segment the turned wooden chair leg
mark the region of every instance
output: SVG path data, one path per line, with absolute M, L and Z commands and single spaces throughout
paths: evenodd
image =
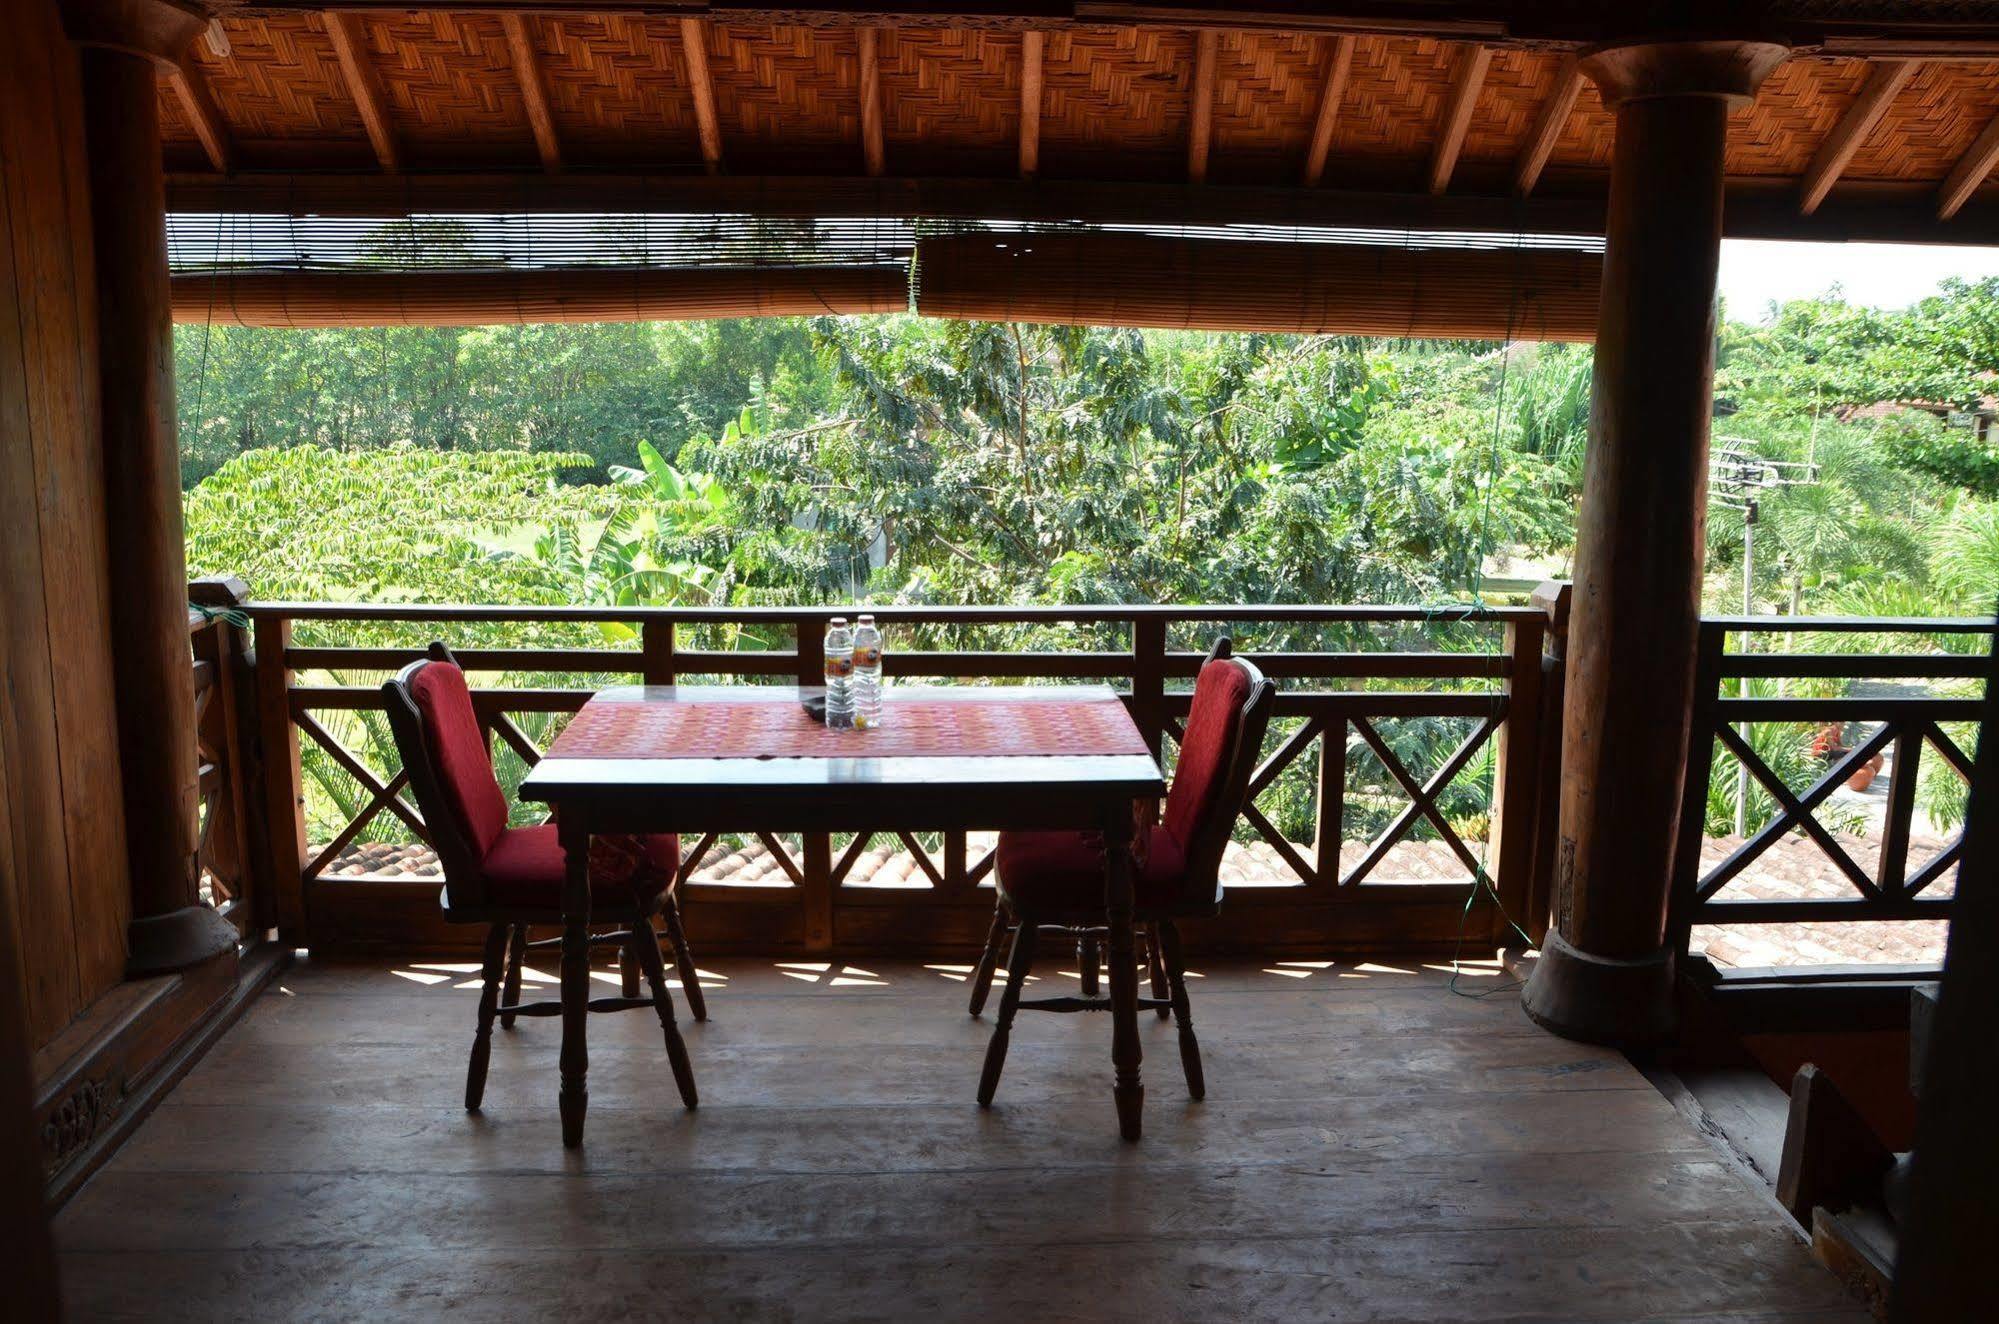
M 522 985 L 522 972 L 528 944 L 528 929 L 526 925 L 513 925 L 501 997 L 501 1005 L 509 1007 L 519 1005 Z M 514 1012 L 508 1011 L 500 1014 L 500 1024 L 503 1029 L 512 1030 L 516 1019 Z
M 1170 990 L 1172 1009 L 1178 1028 L 1179 1044 L 1183 1068 L 1191 1098 L 1199 1101 L 1205 1097 L 1205 1082 L 1198 1043 L 1191 1025 L 1188 996 L 1186 991 L 1184 955 L 1176 926 L 1169 920 L 1162 920 L 1156 928 L 1162 946 Z
M 490 1058 L 492 1029 L 498 1007 L 509 937 L 509 925 L 495 924 L 489 927 L 483 954 L 482 989 L 478 1006 L 475 1039 L 468 1065 L 465 1090 L 465 1107 L 469 1111 L 477 1112 L 481 1106 Z
M 1162 1003 L 1170 1001 L 1170 983 L 1167 976 L 1157 925 L 1148 925 L 1144 933 L 1146 955 L 1150 980 L 1151 997 Z M 1162 1005 L 1157 1008 L 1158 1017 L 1162 1020 L 1168 1019 L 1172 1014 L 1170 1005 Z
M 990 1107 L 1004 1065 L 1012 1023 L 1017 1012 L 1022 989 L 1032 964 L 1037 940 L 1037 929 L 1023 918 L 1017 925 L 1009 959 L 1007 982 L 1002 994 L 994 1030 L 987 1050 L 978 1091 L 978 1102 L 981 1107 Z
M 1005 904 L 997 904 L 985 946 L 971 977 L 969 1012 L 973 1017 L 980 1016 L 987 1001 L 1000 954 L 1010 923 Z
M 687 943 L 677 896 L 668 895 L 663 910 L 663 916 L 668 936 L 673 948 L 677 973 L 687 998 L 691 1013 L 697 1022 L 705 1022 L 707 1018 L 704 993 L 700 985 L 698 972 Z
M 1080 991 L 1083 996 L 1094 997 L 1100 994 L 1100 944 L 1095 932 L 1088 932 L 1079 937 L 1077 949 L 1080 979 Z
M 676 1023 L 670 993 L 666 986 L 664 964 L 656 939 L 646 940 L 653 932 L 650 925 L 642 916 L 647 899 L 642 897 L 637 899 L 641 915 L 633 930 L 639 937 L 628 949 L 633 952 L 650 986 L 653 1004 L 662 1028 L 671 1069 L 684 1104 L 689 1110 L 698 1106 L 698 1094 L 686 1047 Z

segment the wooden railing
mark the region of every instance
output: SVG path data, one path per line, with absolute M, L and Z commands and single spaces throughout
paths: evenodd
M 1548 764 L 1558 746 L 1560 664 L 1544 652 L 1561 625 L 1546 608 L 1273 607 L 873 607 L 890 634 L 889 676 L 950 682 L 1105 681 L 1118 687 L 1151 747 L 1171 759 L 1203 649 L 1213 635 L 1229 631 L 1281 686 L 1271 735 L 1238 838 L 1266 843 L 1278 875 L 1238 889 L 1205 936 L 1212 949 L 1489 950 L 1517 921 L 1539 934 L 1553 781 Z M 847 608 L 653 608 L 439 606 L 248 602 L 255 647 L 253 719 L 259 756 L 249 796 L 280 934 L 295 945 L 434 949 L 468 942 L 437 918 L 436 882 L 329 871 L 360 838 L 387 830 L 419 842 L 427 833 L 381 723 L 379 681 L 437 636 L 450 641 L 475 681 L 474 702 L 499 756 L 532 765 L 546 730 L 603 684 L 701 679 L 737 683 L 817 681 L 824 623 Z M 760 837 L 781 871 L 778 886 L 734 887 L 703 872 L 714 838 L 689 843 L 683 867 L 688 908 L 706 951 L 936 951 L 977 946 L 990 915 L 990 851 L 962 834 L 900 840 L 920 873 L 920 886 L 856 887 L 850 875 L 870 840 Z M 1455 860 L 1462 882 L 1384 882 L 1384 861 L 1420 835 L 1432 858 Z M 1385 825 L 1340 857 L 1352 758 L 1374 773 L 1366 808 Z M 1490 768 L 1490 802 L 1455 819 L 1443 803 L 1454 780 Z M 1310 831 L 1293 841 L 1262 806 L 1284 784 L 1293 815 L 1306 789 L 1314 805 Z M 308 828 L 307 775 L 338 778 L 353 793 L 332 822 L 320 803 Z M 1406 753 L 1411 722 L 1428 723 L 1424 766 Z M 611 636 L 616 648 L 575 642 L 585 628 Z M 1002 646 L 963 645 L 966 636 L 1011 636 Z
M 1981 697 L 1991 678 L 1992 619 L 1745 617 L 1702 621 L 1692 731 L 1675 868 L 1672 926 L 1683 955 L 1696 925 L 1947 919 L 1952 907 L 1948 883 L 1963 847 L 1961 829 L 1911 865 L 1925 769 L 1968 783 Z M 1741 885 L 1775 846 L 1801 834 L 1810 840 L 1844 880 L 1843 895 L 1743 896 Z M 1893 758 L 1874 870 L 1863 868 L 1850 848 L 1861 837 L 1829 829 L 1821 819 L 1838 788 L 1872 772 L 1882 754 Z M 1715 813 L 1748 796 L 1763 801 L 1742 834 L 1716 832 Z M 1727 651 L 1729 640 L 1776 637 L 1780 651 Z M 1789 752 L 1792 778 L 1785 775 L 1773 750 Z M 1950 805 L 1953 786 L 1946 781 L 1936 798 Z M 1809 771 L 1809 785 L 1795 786 L 1800 763 Z M 1798 651 L 1800 638 L 1815 639 L 1818 651 Z

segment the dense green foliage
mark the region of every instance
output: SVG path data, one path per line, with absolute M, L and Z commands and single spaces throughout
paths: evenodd
M 182 326 L 176 335 L 191 569 L 242 575 L 261 597 L 549 603 L 1408 601 L 1438 606 L 1438 622 L 1354 639 L 1330 631 L 1262 630 L 1251 647 L 1489 648 L 1493 639 L 1448 623 L 1448 608 L 1494 585 L 1567 568 L 1586 447 L 1592 358 L 1586 347 L 1431 344 L 892 319 L 760 319 L 683 324 L 286 332 Z M 1783 305 L 1767 325 L 1725 324 L 1718 350 L 1716 444 L 1813 466 L 1813 481 L 1759 494 L 1753 609 L 1927 614 L 1989 611 L 1999 586 L 1999 451 L 1926 412 L 1855 409 L 1896 399 L 1974 406 L 1999 366 L 1999 281 L 1956 284 L 1902 314 L 1854 307 L 1835 296 Z M 1716 507 L 1708 524 L 1710 608 L 1741 608 L 1742 514 Z M 1376 829 L 1402 801 L 1373 755 L 1357 745 L 1349 757 L 1348 836 Z M 1420 777 L 1464 735 L 1461 724 L 1406 722 L 1395 740 Z M 1308 835 L 1313 788 L 1302 766 L 1261 802 L 1294 838 Z M 966 632 L 947 645 L 1102 646 L 1087 630 Z M 1481 829 L 1487 768 L 1476 760 L 1444 802 L 1452 817 Z M 1805 731 L 1773 728 L 1756 739 L 1774 767 L 1806 769 Z M 472 631 L 492 639 L 595 641 L 595 630 Z M 1711 821 L 1733 820 L 1733 776 L 1718 776 Z M 729 635 L 711 646 L 755 647 L 783 642 Z M 1771 812 L 1759 791 L 1751 822 Z

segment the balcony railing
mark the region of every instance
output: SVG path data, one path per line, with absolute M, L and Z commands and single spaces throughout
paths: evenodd
M 875 607 L 890 635 L 889 676 L 936 683 L 1105 682 L 1117 687 L 1150 745 L 1171 764 L 1201 655 L 1215 634 L 1231 633 L 1282 686 L 1269 741 L 1237 833 L 1230 904 L 1204 935 L 1211 949 L 1487 950 L 1518 922 L 1542 912 L 1553 786 L 1549 773 L 1559 711 L 1559 623 L 1543 608 L 1223 606 Z M 242 847 L 259 903 L 290 943 L 321 948 L 441 949 L 468 941 L 438 918 L 435 880 L 369 868 L 368 839 L 400 838 L 398 861 L 418 853 L 427 833 L 387 734 L 378 683 L 437 636 L 451 642 L 468 670 L 504 784 L 520 777 L 568 715 L 604 684 L 815 682 L 825 622 L 842 607 L 648 608 L 244 602 L 210 628 L 219 646 L 249 650 L 248 687 L 225 701 L 245 714 L 256 764 L 235 788 L 258 827 Z M 973 834 L 891 838 L 899 878 L 861 877 L 883 855 L 868 835 L 757 836 L 748 842 L 689 840 L 681 874 L 704 951 L 940 951 L 977 946 L 990 915 L 991 838 Z M 760 856 L 761 886 L 723 875 L 747 850 Z
M 1531 609 L 1304 606 L 882 607 L 891 677 L 944 683 L 1107 682 L 1119 689 L 1146 739 L 1170 767 L 1201 654 L 1215 633 L 1231 633 L 1283 687 L 1225 874 L 1232 895 L 1202 937 L 1211 950 L 1466 952 L 1544 929 L 1554 868 L 1566 591 Z M 570 714 L 603 684 L 813 682 L 829 607 L 628 608 L 254 602 L 232 581 L 202 581 L 193 599 L 224 614 L 190 620 L 199 708 L 204 887 L 244 932 L 276 926 L 287 942 L 319 948 L 451 949 L 467 941 L 438 918 L 434 859 L 380 710 L 379 680 L 443 636 L 465 662 L 503 782 L 517 781 Z M 1977 699 L 1988 679 L 1992 621 L 1761 619 L 1704 621 L 1671 921 L 1676 939 L 1736 965 L 1763 948 L 1739 936 L 1839 924 L 1831 957 L 1813 940 L 1790 938 L 1785 963 L 1895 962 L 1905 950 L 1866 935 L 1918 932 L 1947 915 L 1960 839 L 1952 814 L 1976 740 Z M 990 910 L 991 836 L 858 834 L 689 840 L 681 870 L 708 951 L 948 951 L 977 945 Z M 1727 651 L 1740 632 L 1814 642 L 1817 651 Z M 1886 762 L 1888 791 L 1865 800 L 1845 790 Z
M 1722 964 L 1937 964 L 1941 958 L 1942 924 L 1912 928 L 1901 921 L 1946 921 L 1950 913 L 1980 701 L 1992 672 L 1992 619 L 1714 618 L 1702 622 L 1691 741 L 1675 870 L 1673 925 L 1680 947 L 1724 952 Z M 1784 942 L 1759 942 L 1754 930 L 1737 926 L 1783 926 Z M 1765 651 L 1727 651 L 1729 639 L 1747 637 Z

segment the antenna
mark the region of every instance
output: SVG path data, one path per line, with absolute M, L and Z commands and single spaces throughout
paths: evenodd
M 1743 520 L 1742 614 L 1746 617 L 1754 615 L 1753 594 L 1755 534 L 1762 494 L 1787 487 L 1812 486 L 1819 482 L 1819 467 L 1814 459 L 1801 462 L 1764 459 L 1754 453 L 1754 442 L 1743 438 L 1718 438 L 1709 460 L 1709 503 L 1742 512 Z M 1745 834 L 1749 776 L 1747 767 L 1738 760 L 1735 830 L 1738 837 Z M 1746 628 L 1740 635 L 1739 650 L 1743 653 L 1753 652 L 1753 636 Z M 1737 728 L 1745 746 L 1750 739 L 1749 724 L 1743 721 Z M 1749 679 L 1746 675 L 1739 680 L 1739 697 L 1748 697 Z

